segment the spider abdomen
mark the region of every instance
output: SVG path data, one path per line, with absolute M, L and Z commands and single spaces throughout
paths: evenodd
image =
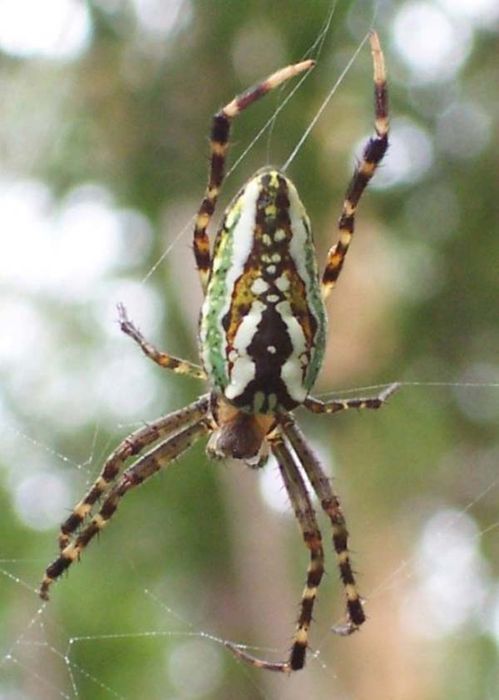
M 203 363 L 213 385 L 235 406 L 250 413 L 270 413 L 280 408 L 288 410 L 303 402 L 314 383 L 323 359 L 325 341 L 326 321 L 309 221 L 302 203 L 292 182 L 275 169 L 265 168 L 253 177 L 228 207 L 215 242 L 212 268 L 201 316 L 200 341 Z

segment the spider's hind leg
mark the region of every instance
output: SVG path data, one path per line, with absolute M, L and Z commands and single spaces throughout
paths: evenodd
M 358 592 L 348 549 L 348 533 L 345 520 L 338 498 L 332 489 L 330 481 L 324 472 L 318 458 L 308 444 L 303 434 L 292 416 L 288 414 L 282 422 L 282 428 L 285 435 L 291 444 L 320 502 L 322 508 L 331 522 L 333 534 L 332 538 L 338 566 L 346 597 L 347 621 L 345 625 L 334 627 L 333 631 L 346 636 L 357 630 L 366 620 L 361 598 Z
M 234 644 L 226 642 L 225 646 L 231 650 L 237 657 L 258 668 L 286 673 L 304 668 L 308 643 L 308 638 L 317 591 L 324 573 L 324 556 L 321 533 L 318 526 L 314 510 L 303 479 L 281 431 L 278 427 L 268 438 L 271 450 L 277 460 L 282 478 L 301 531 L 305 544 L 309 551 L 310 557 L 305 587 L 302 596 L 299 616 L 289 658 L 286 662 L 272 662 L 256 658 Z

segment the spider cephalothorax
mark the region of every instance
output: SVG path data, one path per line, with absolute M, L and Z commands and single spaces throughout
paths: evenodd
M 268 451 L 266 437 L 276 425 L 276 418 L 274 414 L 256 414 L 243 411 L 234 406 L 214 391 L 211 397 L 212 432 L 207 447 L 207 452 L 210 457 L 216 459 L 230 458 L 244 460 L 249 466 L 261 466 L 267 457 Z
M 351 567 L 347 543 L 347 531 L 340 504 L 314 452 L 310 448 L 290 411 L 301 404 L 312 413 L 333 413 L 350 408 L 379 408 L 397 386 L 393 385 L 373 398 L 320 401 L 310 396 L 324 357 L 326 322 L 324 302 L 338 279 L 353 234 L 355 212 L 362 194 L 387 149 L 388 121 L 384 62 L 377 34 L 370 35 L 374 69 L 376 135 L 369 140 L 347 191 L 339 221 L 339 238 L 330 250 L 321 280 L 318 273 L 309 220 L 294 185 L 282 171 L 268 167 L 256 173 L 227 208 L 211 253 L 207 231 L 222 184 L 231 120 L 250 104 L 287 79 L 312 67 L 313 61 L 305 61 L 282 69 L 229 103 L 212 119 L 210 179 L 195 222 L 194 253 L 205 298 L 202 308 L 199 339 L 203 368 L 155 349 L 130 322 L 122 305 L 119 309 L 121 327 L 156 364 L 176 372 L 208 380 L 212 391 L 188 406 L 151 422 L 124 439 L 107 459 L 97 480 L 63 523 L 59 538 L 60 555 L 47 568 L 39 593 L 47 600 L 49 588 L 112 517 L 124 495 L 183 453 L 201 436 L 210 436 L 207 448 L 209 457 L 238 459 L 253 467 L 262 467 L 270 451 L 274 455 L 311 559 L 291 653 L 287 661 L 273 662 L 257 659 L 230 642 L 225 644 L 236 656 L 260 668 L 278 671 L 294 671 L 304 666 L 314 601 L 324 571 L 322 539 L 302 472 L 306 476 L 332 526 L 332 540 L 346 596 L 347 621 L 335 631 L 349 635 L 366 620 Z M 140 455 L 130 467 L 123 469 L 127 459 Z

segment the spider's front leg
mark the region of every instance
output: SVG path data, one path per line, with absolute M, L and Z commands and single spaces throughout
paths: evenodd
M 211 155 L 208 184 L 196 218 L 194 231 L 193 246 L 196 264 L 200 278 L 203 294 L 207 289 L 211 267 L 210 243 L 207 230 L 215 209 L 225 174 L 225 162 L 229 145 L 230 129 L 232 120 L 253 103 L 289 79 L 315 66 L 315 60 L 306 60 L 296 64 L 289 65 L 277 71 L 261 82 L 236 97 L 218 112 L 213 118 L 210 143 L 211 147 Z
M 370 41 L 374 70 L 375 126 L 376 136 L 370 139 L 365 148 L 361 160 L 354 173 L 346 194 L 338 225 L 339 233 L 339 238 L 336 244 L 332 246 L 328 253 L 327 261 L 322 280 L 322 295 L 325 300 L 334 287 L 340 274 L 354 231 L 356 209 L 367 185 L 373 176 L 388 147 L 388 132 L 389 128 L 388 113 L 388 97 L 384 59 L 378 36 L 373 30 L 370 36 Z

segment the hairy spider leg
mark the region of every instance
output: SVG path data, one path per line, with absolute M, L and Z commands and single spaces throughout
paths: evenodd
M 191 447 L 196 440 L 209 432 L 209 424 L 204 416 L 195 423 L 173 435 L 142 457 L 123 473 L 118 483 L 113 486 L 104 501 L 99 511 L 90 521 L 79 535 L 62 550 L 58 558 L 48 566 L 43 580 L 41 584 L 39 594 L 42 599 L 48 600 L 48 591 L 53 582 L 61 576 L 75 560 L 79 559 L 82 551 L 96 535 L 109 521 L 115 512 L 121 499 L 131 489 L 139 485 L 162 468 L 170 463 Z
M 206 292 L 210 274 L 211 266 L 210 244 L 207 229 L 214 212 L 224 177 L 225 161 L 229 145 L 229 141 L 231 120 L 253 103 L 270 91 L 289 79 L 309 69 L 315 65 L 315 60 L 306 60 L 299 63 L 287 66 L 279 70 L 235 98 L 213 116 L 211 132 L 211 154 L 208 184 L 195 221 L 193 245 L 196 264 L 200 278 L 202 289 Z
M 363 193 L 387 150 L 389 125 L 388 114 L 388 97 L 384 59 L 378 36 L 374 30 L 370 36 L 370 43 L 373 60 L 374 76 L 375 125 L 376 137 L 370 139 L 365 148 L 360 162 L 356 169 L 348 187 L 338 224 L 339 234 L 339 239 L 329 250 L 322 280 L 322 295 L 325 300 L 334 287 L 340 274 L 354 231 L 356 209 Z
M 196 423 L 206 416 L 209 405 L 209 397 L 205 395 L 193 403 L 179 410 L 158 419 L 141 427 L 122 441 L 106 460 L 98 477 L 81 501 L 74 507 L 72 512 L 61 525 L 59 539 L 59 549 L 63 550 L 68 546 L 71 535 L 78 529 L 89 514 L 96 502 L 100 500 L 116 479 L 128 459 L 139 454 L 147 447 L 161 438 L 165 438 L 173 433 L 177 433 L 191 423 Z
M 107 459 L 97 479 L 84 497 L 75 507 L 70 515 L 61 525 L 59 539 L 59 549 L 63 550 L 69 543 L 71 534 L 77 530 L 90 513 L 93 507 L 102 497 L 116 479 L 128 459 L 139 454 L 147 447 L 161 438 L 167 438 L 170 434 L 178 432 L 187 425 L 198 421 L 206 415 L 209 405 L 209 397 L 205 395 L 190 405 L 156 420 L 140 428 L 123 440 Z
M 308 444 L 301 430 L 292 416 L 288 414 L 282 424 L 282 428 L 287 438 L 290 442 L 320 502 L 322 508 L 330 520 L 332 527 L 333 534 L 332 538 L 341 580 L 345 591 L 347 611 L 347 621 L 345 625 L 333 628 L 336 633 L 343 635 L 348 635 L 356 631 L 365 620 L 365 615 L 360 595 L 357 590 L 355 579 L 351 565 L 348 547 L 348 533 L 338 497 L 332 490 L 330 480 L 325 474 L 317 457 Z
M 396 382 L 391 384 L 377 395 L 369 397 L 363 397 L 343 399 L 334 399 L 324 402 L 310 396 L 306 398 L 303 405 L 310 411 L 315 414 L 330 414 L 349 409 L 379 409 L 400 387 L 400 383 Z
M 285 672 L 301 670 L 305 664 L 309 630 L 312 620 L 313 608 L 317 593 L 324 571 L 324 556 L 321 533 L 318 527 L 314 510 L 303 479 L 298 469 L 293 456 L 285 442 L 281 432 L 278 428 L 268 438 L 273 453 L 277 460 L 282 478 L 295 514 L 302 532 L 304 541 L 310 553 L 310 561 L 308 569 L 306 582 L 301 601 L 300 612 L 289 658 L 286 662 L 271 662 L 259 659 L 249 654 L 236 645 L 227 641 L 226 646 L 239 658 L 256 667 L 274 671 Z
M 121 331 L 133 339 L 141 348 L 145 355 L 161 367 L 182 375 L 190 376 L 199 379 L 207 379 L 206 373 L 200 365 L 181 359 L 157 349 L 154 345 L 144 338 L 142 334 L 129 318 L 125 306 L 121 303 L 117 305 L 118 313 L 118 319 Z

